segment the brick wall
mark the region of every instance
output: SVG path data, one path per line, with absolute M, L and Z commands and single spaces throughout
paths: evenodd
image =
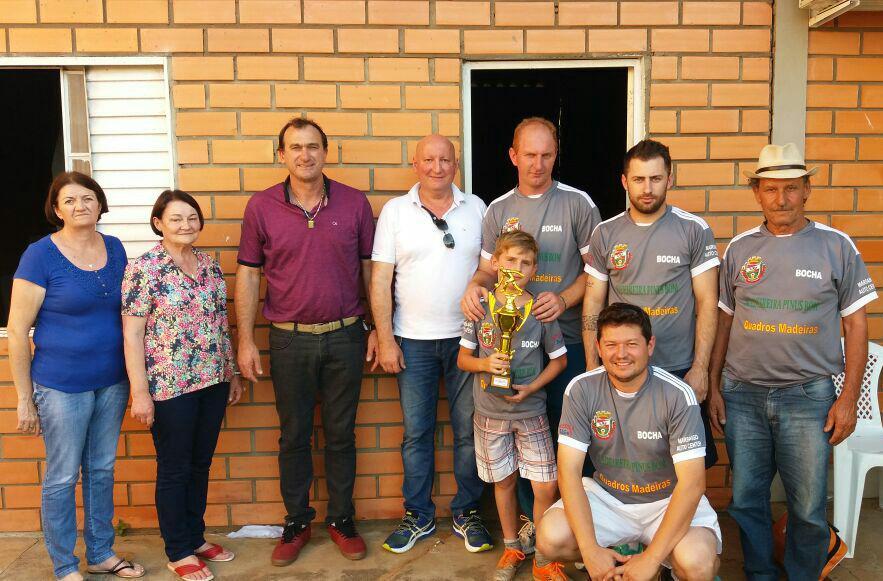
M 249 194 L 279 180 L 284 173 L 273 164 L 274 135 L 289 116 L 308 115 L 318 120 L 331 136 L 328 175 L 367 191 L 376 213 L 387 199 L 404 191 L 415 181 L 407 162 L 419 137 L 434 130 L 460 142 L 460 65 L 464 60 L 643 57 L 647 70 L 645 118 L 649 134 L 672 146 L 677 188 L 670 201 L 709 220 L 720 243 L 760 221 L 753 199 L 740 176 L 770 137 L 771 4 L 759 1 L 596 1 L 582 2 L 202 0 L 3 0 L 0 4 L 0 55 L 170 55 L 179 186 L 200 195 L 208 221 L 200 243 L 214 252 L 232 281 L 241 214 Z M 869 214 L 883 206 L 883 166 L 867 162 L 881 157 L 881 113 L 857 108 L 882 108 L 883 57 L 879 57 L 883 19 L 866 14 L 813 34 L 808 147 L 814 159 L 826 161 L 810 209 L 822 219 L 857 236 L 868 260 L 883 262 L 883 240 L 875 240 Z M 278 434 L 271 384 L 264 380 L 248 391 L 244 402 L 228 412 L 213 467 L 207 521 L 211 526 L 280 521 L 282 513 L 275 456 Z M 401 513 L 401 415 L 394 378 L 366 373 L 357 423 L 358 473 L 355 495 L 359 517 L 392 519 Z M 15 392 L 11 384 L 5 342 L 0 344 L 0 530 L 39 530 L 39 483 L 43 470 L 41 440 L 15 434 Z M 127 417 L 120 440 L 116 490 L 117 516 L 136 527 L 156 526 L 153 498 L 154 461 L 150 435 Z M 444 403 L 439 412 L 436 494 L 443 508 L 455 489 L 451 471 L 451 435 Z M 717 507 L 729 500 L 727 454 L 719 442 L 722 463 L 709 473 L 709 497 Z M 315 507 L 323 514 L 325 496 L 320 433 L 317 429 Z M 873 337 L 883 338 L 882 306 L 874 304 Z M 832 130 L 851 144 L 824 145 Z M 878 25 L 877 32 L 845 28 L 859 22 Z M 883 280 L 883 265 L 872 266 L 875 281 Z M 267 349 L 265 320 L 258 344 Z M 860 125 L 865 113 L 876 130 Z M 848 152 L 832 161 L 829 151 Z

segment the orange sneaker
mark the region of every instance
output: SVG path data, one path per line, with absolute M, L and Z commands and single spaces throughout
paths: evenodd
M 532 571 L 534 581 L 572 581 L 570 577 L 565 574 L 563 563 L 553 561 L 543 567 L 538 567 L 534 559 Z
M 520 550 L 509 548 L 505 548 L 503 554 L 497 563 L 495 573 L 493 577 L 494 581 L 510 581 L 514 579 L 517 573 L 518 568 L 523 560 L 525 560 L 525 554 Z

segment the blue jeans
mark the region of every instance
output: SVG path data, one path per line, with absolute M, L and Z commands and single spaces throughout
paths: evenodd
M 405 509 L 430 518 L 435 517 L 435 507 L 431 495 L 435 475 L 434 464 L 437 403 L 439 398 L 439 380 L 443 377 L 448 400 L 454 443 L 454 474 L 458 489 L 451 503 L 452 514 L 458 515 L 468 510 L 478 509 L 484 486 L 477 473 L 473 435 L 473 417 L 474 407 L 472 375 L 459 369 L 456 363 L 459 347 L 459 337 L 434 340 L 418 340 L 398 338 L 406 367 L 397 375 L 404 420 L 404 440 L 402 446 L 404 477 L 402 488 Z
M 784 565 L 788 579 L 813 580 L 819 578 L 827 557 L 829 533 L 826 517 L 827 470 L 831 449 L 827 434 L 823 430 L 828 412 L 836 397 L 831 377 L 823 377 L 802 384 L 779 388 L 772 388 L 737 381 L 724 377 L 722 391 L 726 411 L 725 438 L 733 473 L 733 498 L 728 511 L 740 527 L 745 573 L 749 580 L 777 580 L 778 573 L 773 557 L 772 521 L 770 506 L 770 485 L 777 470 L 780 475 L 786 492 L 788 519 Z
M 121 425 L 129 396 L 128 381 L 95 390 L 78 393 L 68 393 L 34 384 L 34 400 L 41 424 L 46 451 L 46 469 L 42 490 L 42 527 L 46 546 L 53 563 L 55 576 L 59 578 L 78 570 L 80 560 L 74 555 L 77 532 L 75 497 L 75 488 L 82 468 L 84 514 L 84 536 L 87 562 L 91 565 L 98 564 L 113 556 L 114 530 L 113 526 L 114 504 L 113 500 L 114 466 Z

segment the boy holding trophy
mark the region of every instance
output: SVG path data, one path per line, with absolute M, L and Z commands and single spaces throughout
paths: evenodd
M 495 581 L 507 581 L 514 578 L 525 553 L 518 536 L 518 509 L 515 486 L 518 474 L 531 481 L 535 497 L 533 514 L 538 521 L 557 496 L 557 466 L 546 414 L 546 395 L 544 387 L 565 369 L 567 359 L 563 336 L 557 322 L 541 323 L 532 316 L 533 297 L 523 289 L 536 272 L 538 249 L 535 239 L 526 232 L 516 230 L 504 233 L 498 238 L 491 263 L 499 278 L 494 291 L 488 295 L 488 307 L 483 318 L 477 322 L 465 321 L 458 359 L 458 367 L 474 374 L 475 428 L 475 447 L 478 472 L 483 481 L 495 484 L 495 497 L 505 542 L 505 551 L 497 565 Z M 550 562 L 537 552 L 534 560 L 533 573 L 535 579 L 566 579 L 560 563 Z M 549 360 L 544 369 L 544 352 Z

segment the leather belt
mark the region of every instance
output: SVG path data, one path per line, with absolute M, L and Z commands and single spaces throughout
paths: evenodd
M 313 324 L 306 324 L 290 322 L 274 322 L 270 324 L 275 327 L 284 330 L 315 334 L 325 334 L 351 325 L 359 321 L 360 317 L 355 316 L 329 322 Z

